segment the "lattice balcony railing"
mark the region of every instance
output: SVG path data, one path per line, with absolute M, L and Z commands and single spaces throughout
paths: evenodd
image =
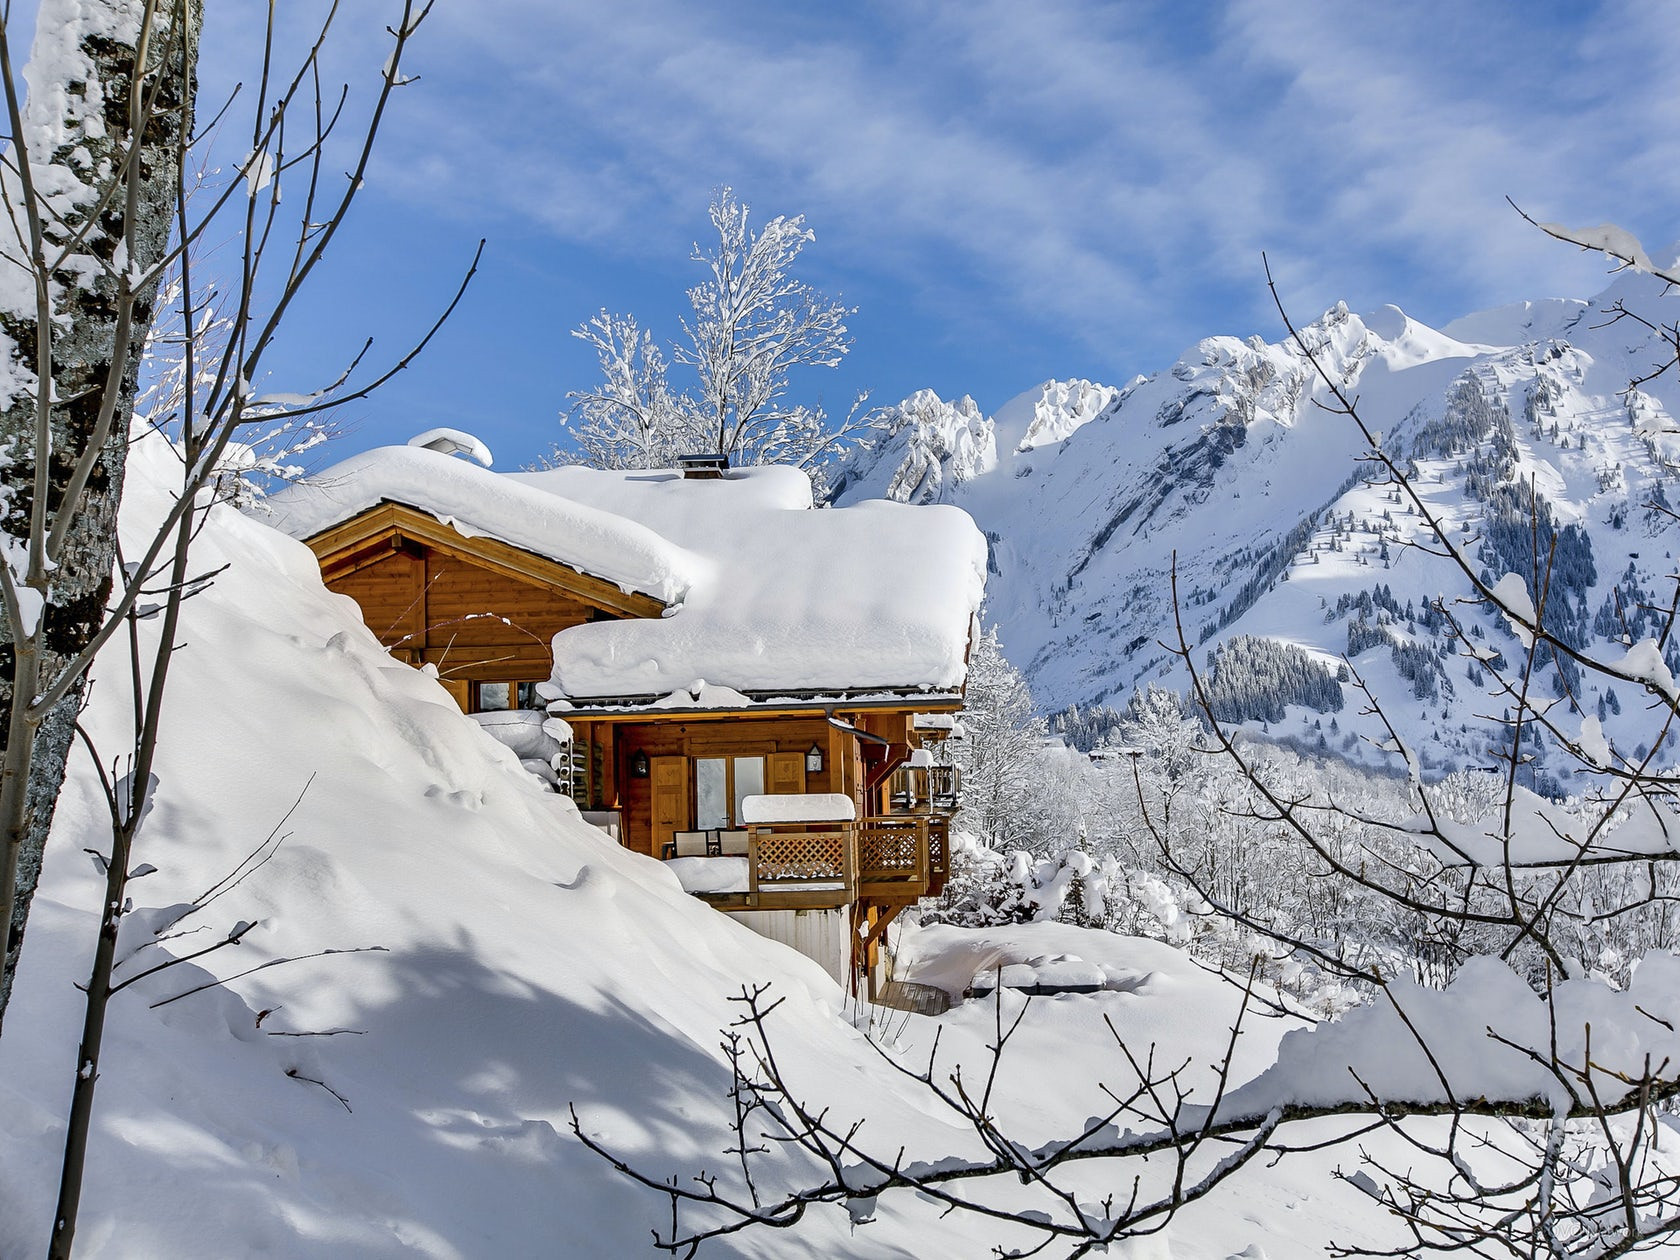
M 847 899 L 859 892 L 898 897 L 925 893 L 936 876 L 942 880 L 947 860 L 946 824 L 944 818 L 917 816 L 870 817 L 858 823 L 762 824 L 750 827 L 749 880 L 751 893 L 843 893 Z
M 927 820 L 919 818 L 869 818 L 860 826 L 858 834 L 858 858 L 859 878 L 864 884 L 890 882 L 925 883 L 928 875 L 929 835 Z
M 752 892 L 842 891 L 849 896 L 856 884 L 855 841 L 850 823 L 756 825 L 750 829 L 749 861 L 750 887 Z
M 939 818 L 930 820 L 929 827 L 929 864 L 930 874 L 937 879 L 949 873 L 949 824 L 947 819 Z

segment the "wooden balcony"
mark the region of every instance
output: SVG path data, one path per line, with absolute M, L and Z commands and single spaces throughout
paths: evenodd
M 759 908 L 832 908 L 847 905 L 855 898 L 858 881 L 855 823 L 775 823 L 749 827 L 748 886 L 749 904 Z
M 911 901 L 923 895 L 929 883 L 931 869 L 928 818 L 908 815 L 866 818 L 857 830 L 858 869 L 861 896 L 877 901 Z
M 905 764 L 898 767 L 892 772 L 888 788 L 888 808 L 891 815 L 948 815 L 956 811 L 960 782 L 960 773 L 956 767 L 939 765 L 923 766 Z
M 745 889 L 695 894 L 719 908 L 785 909 L 833 909 L 861 900 L 885 904 L 908 904 L 942 889 L 948 869 L 948 826 L 944 817 L 888 816 L 866 818 L 860 822 L 756 824 L 748 828 Z
M 732 861 L 745 865 L 745 879 L 727 891 L 697 891 L 693 894 L 722 909 L 833 909 L 852 904 L 858 892 L 855 824 L 848 822 L 758 824 L 745 828 L 747 839 L 745 859 L 720 854 L 699 861 Z

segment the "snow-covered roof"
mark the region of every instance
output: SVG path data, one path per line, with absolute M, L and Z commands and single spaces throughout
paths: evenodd
M 986 567 L 985 539 L 961 509 L 871 501 L 840 509 L 813 509 L 809 479 L 796 468 L 770 467 L 733 470 L 723 480 L 690 480 L 673 471 L 604 471 L 574 466 L 535 473 L 498 474 L 431 450 L 403 446 L 366 452 L 268 500 L 280 529 L 305 538 L 387 500 L 428 511 L 466 535 L 487 534 L 671 604 L 664 618 L 596 622 L 563 630 L 554 640 L 555 673 L 544 693 L 583 707 L 626 704 L 711 710 L 823 695 L 841 698 L 909 692 L 953 694 L 964 682 L 971 625 L 982 596 Z
M 384 502 L 400 503 L 430 513 L 465 537 L 489 536 L 670 604 L 680 601 L 706 564 L 701 558 L 623 515 L 544 491 L 426 446 L 380 447 L 358 455 L 266 498 L 270 524 L 299 539 L 309 538 Z

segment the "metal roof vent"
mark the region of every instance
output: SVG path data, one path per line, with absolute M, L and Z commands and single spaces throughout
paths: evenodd
M 416 435 L 408 440 L 408 445 L 448 455 L 463 455 L 487 468 L 492 466 L 493 459 L 489 448 L 475 436 L 458 429 L 447 427 L 437 427 Z
M 678 457 L 677 466 L 685 480 L 711 480 L 722 479 L 729 468 L 729 457 L 726 452 L 688 454 Z

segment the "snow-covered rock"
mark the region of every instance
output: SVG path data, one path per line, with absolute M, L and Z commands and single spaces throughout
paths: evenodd
M 983 417 L 976 403 L 968 396 L 947 403 L 931 390 L 921 390 L 884 412 L 880 434 L 849 455 L 831 490 L 831 499 L 854 502 L 873 497 L 920 504 L 948 501 L 958 486 L 996 467 L 998 454 L 993 422 Z

